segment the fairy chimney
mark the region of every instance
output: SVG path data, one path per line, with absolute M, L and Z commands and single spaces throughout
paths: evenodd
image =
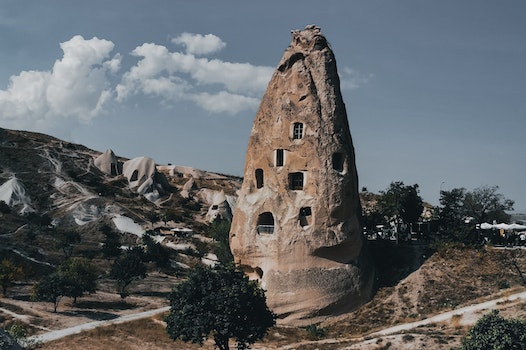
M 268 85 L 255 118 L 249 140 L 244 173 L 244 179 L 235 210 L 230 233 L 230 246 L 236 262 L 253 278 L 259 280 L 265 289 L 269 306 L 285 324 L 304 324 L 348 311 L 367 301 L 371 294 L 373 279 L 373 265 L 364 247 L 359 220 L 361 211 L 354 151 L 344 103 L 342 99 L 334 54 L 317 26 L 309 26 L 292 32 L 292 39 Z

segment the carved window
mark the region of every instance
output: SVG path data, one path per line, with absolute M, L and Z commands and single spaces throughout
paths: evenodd
M 261 169 L 257 169 L 255 170 L 256 186 L 258 189 L 263 187 L 264 185 L 264 177 L 263 170 Z
M 279 167 L 284 165 L 284 150 L 282 149 L 277 149 L 275 152 L 275 166 L 277 166 Z
M 302 139 L 303 137 L 303 130 L 304 128 L 303 123 L 301 123 L 297 122 L 293 124 L 293 139 Z
M 342 153 L 334 153 L 332 156 L 332 165 L 333 169 L 339 172 L 343 172 L 344 168 L 344 158 Z
M 274 218 L 272 213 L 270 212 L 264 212 L 258 216 L 257 227 L 258 233 L 270 233 L 270 234 L 274 232 Z
M 114 163 L 110 163 L 110 173 L 112 176 L 116 176 L 117 175 L 117 171 L 116 164 Z
M 138 170 L 136 170 L 138 169 L 134 170 L 131 176 L 129 181 L 132 182 L 137 181 L 138 179 Z
M 290 173 L 289 176 L 289 188 L 292 190 L 303 190 L 304 182 L 304 174 L 301 172 L 297 172 L 295 173 Z
M 301 227 L 307 226 L 311 224 L 312 218 L 312 212 L 311 207 L 303 207 L 300 209 L 299 218 L 299 222 Z

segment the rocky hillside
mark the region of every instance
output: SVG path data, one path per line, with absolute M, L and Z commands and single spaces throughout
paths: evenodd
M 81 241 L 76 248 L 84 256 L 96 255 L 103 237 L 101 230 L 104 225 L 122 234 L 124 244 L 134 244 L 139 236 L 148 231 L 162 237 L 166 234 L 191 232 L 198 236 L 206 230 L 206 224 L 218 217 L 231 219 L 231 208 L 235 203 L 235 193 L 242 183 L 240 178 L 197 170 L 189 167 L 156 165 L 152 172 L 136 179 L 132 168 L 128 175 L 121 172 L 106 173 L 97 160 L 104 153 L 38 133 L 0 129 L 0 245 L 1 256 L 13 255 L 56 265 L 61 258 L 53 237 L 55 232 L 78 232 L 81 236 Z M 188 239 L 181 243 L 174 238 L 166 235 L 165 243 L 174 248 L 198 250 L 200 244 Z M 119 164 L 136 164 L 126 159 L 116 157 Z M 157 196 L 149 196 L 150 189 L 161 189 Z

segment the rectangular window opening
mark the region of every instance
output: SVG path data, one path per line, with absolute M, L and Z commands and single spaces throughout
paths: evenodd
M 296 122 L 298 123 L 294 123 L 293 128 L 293 139 L 302 139 L 303 135 L 303 123 L 302 123 Z
M 304 174 L 301 172 L 297 172 L 295 173 L 290 173 L 289 176 L 289 188 L 292 190 L 303 190 L 304 182 Z
M 275 161 L 275 165 L 279 167 L 284 165 L 284 150 L 282 149 L 277 149 L 276 152 Z

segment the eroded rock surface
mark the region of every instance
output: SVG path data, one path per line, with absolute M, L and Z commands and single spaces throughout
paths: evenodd
M 369 300 L 374 277 L 371 260 L 364 250 L 359 218 L 361 210 L 358 193 L 358 183 L 354 151 L 345 108 L 342 98 L 334 54 L 317 26 L 308 26 L 305 30 L 292 31 L 292 43 L 286 50 L 268 86 L 255 118 L 249 141 L 244 172 L 244 180 L 235 211 L 230 236 L 230 244 L 235 259 L 252 277 L 260 280 L 267 293 L 267 301 L 272 310 L 281 316 L 282 323 L 308 323 L 316 319 L 345 312 Z
M 111 149 L 107 149 L 106 151 L 97 157 L 94 161 L 94 165 L 100 170 L 106 174 L 110 175 L 115 176 L 122 174 L 122 164 L 118 160 L 114 153 Z

